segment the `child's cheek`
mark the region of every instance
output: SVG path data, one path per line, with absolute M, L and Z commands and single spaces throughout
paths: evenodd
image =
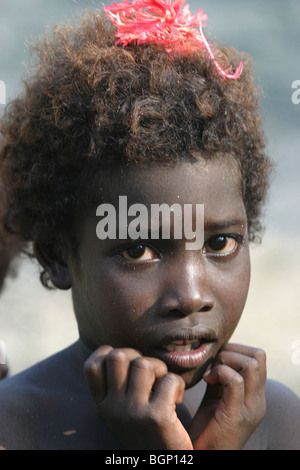
M 240 320 L 246 303 L 250 281 L 250 262 L 248 250 L 243 257 L 244 261 L 238 268 L 228 272 L 226 276 L 223 277 L 222 300 L 223 321 L 225 332 L 225 343 L 229 340 Z

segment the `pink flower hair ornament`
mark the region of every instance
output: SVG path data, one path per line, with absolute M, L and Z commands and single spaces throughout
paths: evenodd
M 187 3 L 184 7 L 185 0 L 134 0 L 131 2 L 124 0 L 120 3 L 113 3 L 112 5 L 104 7 L 104 9 L 112 23 L 117 27 L 116 35 L 117 39 L 116 44 L 120 44 L 124 47 L 131 43 L 144 44 L 150 42 L 162 46 L 169 53 L 175 50 L 185 53 L 204 47 L 215 65 L 219 73 L 223 78 L 234 79 L 239 78 L 243 70 L 243 64 L 241 61 L 234 73 L 232 73 L 232 68 L 224 71 L 218 63 L 208 42 L 203 33 L 202 27 L 207 25 L 203 22 L 208 19 L 208 15 L 203 14 L 203 9 L 199 9 L 196 15 L 192 15 Z

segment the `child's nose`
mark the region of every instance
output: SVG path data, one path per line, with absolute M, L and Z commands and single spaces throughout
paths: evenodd
M 210 311 L 214 306 L 215 302 L 213 286 L 210 281 L 208 272 L 202 261 L 196 256 L 177 267 L 173 266 L 162 297 L 160 307 L 161 315 L 167 315 L 186 316 L 196 312 Z

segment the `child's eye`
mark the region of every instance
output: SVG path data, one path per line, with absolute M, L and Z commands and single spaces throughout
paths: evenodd
M 135 244 L 121 251 L 120 250 L 120 255 L 127 260 L 132 262 L 136 261 L 137 262 L 150 261 L 154 259 L 159 259 L 159 256 L 157 252 L 153 249 L 143 244 Z
M 238 247 L 243 241 L 242 237 L 236 236 L 222 235 L 218 235 L 210 238 L 205 244 L 203 248 L 203 253 L 207 255 L 223 256 L 227 256 L 232 254 L 236 251 Z

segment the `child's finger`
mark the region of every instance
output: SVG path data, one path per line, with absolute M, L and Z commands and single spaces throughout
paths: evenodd
M 121 370 L 124 371 L 124 365 L 128 363 L 141 354 L 131 348 L 121 348 L 115 351 L 110 345 L 105 345 L 100 347 L 89 357 L 84 366 L 84 371 L 92 396 L 98 401 L 102 401 L 105 397 L 109 386 L 113 392 L 115 386 L 117 389 L 124 380 Z
M 116 394 L 122 394 L 126 393 L 129 372 L 130 366 L 131 361 L 141 356 L 137 351 L 120 348 L 111 350 L 107 356 L 105 361 L 106 371 L 107 389 L 112 396 Z
M 157 385 L 160 381 L 168 372 L 166 364 L 162 361 L 158 359 L 149 357 L 140 357 L 131 362 L 130 377 L 128 387 L 128 394 L 130 394 L 141 404 L 149 401 L 152 393 L 157 387 Z
M 227 352 L 221 352 L 220 357 L 221 364 L 227 366 L 232 369 L 240 375 L 243 380 L 244 384 L 244 400 L 246 406 L 251 407 L 253 402 L 260 390 L 261 386 L 261 380 L 260 375 L 258 370 L 258 366 L 257 362 L 253 359 L 242 355 L 237 353 Z
M 152 402 L 154 405 L 160 402 L 177 405 L 177 404 L 181 403 L 185 389 L 185 383 L 182 377 L 176 374 L 172 373 L 168 373 L 162 378 L 158 384 L 152 399 Z
M 244 380 L 242 376 L 236 371 L 230 367 L 221 363 L 203 375 L 204 380 L 210 385 L 222 385 L 222 398 L 224 403 L 229 409 L 232 407 L 236 408 L 244 405 L 245 393 Z
M 245 397 L 245 403 L 250 408 L 257 399 L 258 394 L 262 395 L 264 394 L 264 390 L 266 378 L 266 361 L 265 354 L 262 350 L 253 348 L 244 348 L 234 347 L 229 350 L 228 348 L 221 351 L 215 363 L 226 365 L 233 369 L 241 375 L 244 381 Z
M 107 385 L 106 382 L 106 375 L 105 360 L 108 354 L 113 348 L 107 345 L 99 347 L 96 351 L 95 350 L 87 360 L 84 365 L 84 373 L 92 396 L 98 400 L 103 400 L 106 394 Z
M 260 375 L 261 380 L 265 382 L 266 378 L 266 356 L 265 351 L 259 348 L 252 347 L 233 343 L 225 345 L 221 352 L 224 351 L 230 351 L 238 353 L 255 360 L 257 364 L 253 363 L 254 368 L 258 367 L 258 371 Z

